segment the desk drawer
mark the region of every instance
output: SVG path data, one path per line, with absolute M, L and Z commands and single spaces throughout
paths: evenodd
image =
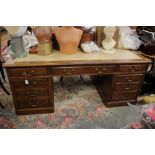
M 103 66 L 84 66 L 68 67 L 54 67 L 51 69 L 51 73 L 55 75 L 74 75 L 78 74 L 76 75 L 83 74 L 99 74 L 112 73 L 117 70 L 116 69 L 117 66 L 115 65 L 107 65 Z
M 114 87 L 114 91 L 135 91 L 133 90 L 137 91 L 139 87 L 140 84 L 138 83 L 116 83 Z
M 119 92 L 121 93 L 117 92 L 115 93 L 113 93 L 112 97 L 112 101 L 118 101 L 131 100 L 135 100 L 137 96 L 137 92 L 127 92 L 123 93 Z
M 146 68 L 146 65 L 120 65 L 120 71 L 123 72 L 145 72 Z
M 51 81 L 51 78 L 41 77 L 43 78 L 38 77 L 36 78 L 27 78 L 28 82 L 28 84 L 25 83 L 25 78 L 20 78 L 10 79 L 10 82 L 14 89 L 15 88 L 30 88 L 41 87 L 48 86 L 50 81 Z
M 128 82 L 141 82 L 143 79 L 144 75 L 142 74 L 129 74 L 127 75 L 117 75 L 115 81 L 116 82 L 125 82 L 123 83 Z
M 28 76 L 26 77 L 35 76 L 48 75 L 48 69 L 44 67 L 30 67 L 28 68 L 24 67 L 26 68 L 20 67 L 22 68 L 11 68 L 7 69 L 7 73 L 9 77 L 16 77 L 20 76 L 18 77 L 23 77 Z
M 42 97 L 49 96 L 49 92 L 48 87 L 46 88 L 40 88 L 36 89 L 32 88 L 19 89 L 15 89 L 15 94 L 14 92 L 15 96 L 15 97 L 20 98 L 33 98 Z
M 17 109 L 21 109 L 32 108 L 41 108 L 50 107 L 51 105 L 51 104 L 48 98 L 46 99 L 26 99 L 24 100 L 20 99 L 16 100 L 16 105 Z

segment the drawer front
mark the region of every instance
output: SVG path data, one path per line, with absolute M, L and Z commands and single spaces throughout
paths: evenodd
M 130 74 L 128 75 L 117 75 L 115 81 L 118 82 L 125 82 L 123 83 L 128 82 L 141 82 L 143 79 L 144 75 L 142 74 Z
M 145 72 L 146 68 L 146 65 L 120 65 L 120 71 L 123 72 Z
M 139 89 L 139 85 L 141 84 L 138 83 L 116 83 L 114 87 L 114 90 L 117 91 L 135 91 L 133 90 L 137 91 Z
M 7 73 L 9 77 L 19 77 L 17 76 L 23 77 L 27 76 L 27 77 L 31 76 L 35 76 L 48 75 L 48 68 L 42 67 L 30 67 L 28 68 L 13 68 L 7 69 Z
M 15 88 L 30 88 L 41 87 L 48 86 L 51 79 L 52 78 L 42 78 L 36 77 L 38 78 L 27 78 L 28 82 L 28 85 L 25 80 L 27 80 L 25 78 L 11 79 L 10 81 L 11 85 Z
M 49 92 L 48 88 L 40 88 L 36 89 L 32 88 L 29 88 L 25 89 L 15 89 L 14 93 L 15 97 L 19 98 L 23 98 L 25 97 L 28 98 L 26 97 L 33 98 L 41 97 L 45 96 L 49 96 Z
M 135 92 L 129 92 L 123 93 L 119 93 L 115 92 L 117 93 L 113 93 L 112 97 L 112 101 L 120 101 L 131 100 L 135 100 L 137 96 L 137 93 Z
M 91 66 L 93 67 L 89 66 L 91 67 L 84 66 L 68 67 L 54 67 L 51 69 L 51 73 L 55 75 L 74 75 L 78 74 L 76 75 L 83 74 L 99 74 L 112 73 L 117 70 L 116 69 L 117 66 L 115 65 L 107 65 L 103 66 Z
M 23 99 L 17 99 L 16 102 L 16 108 L 19 109 L 34 108 L 40 108 L 51 107 L 52 104 L 50 102 L 48 98 L 46 99 L 27 99 L 21 100 Z

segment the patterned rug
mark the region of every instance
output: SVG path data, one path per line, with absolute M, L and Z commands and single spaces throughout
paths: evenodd
M 12 96 L 8 96 L 0 89 L 0 102 L 5 106 L 5 110 L 0 108 L 0 128 L 18 128 L 22 129 L 26 128 L 31 129 L 29 128 L 62 129 L 95 129 L 100 128 L 98 129 L 109 128 L 122 128 L 134 121 L 138 120 L 140 118 L 127 106 L 111 108 L 106 108 L 103 103 L 92 82 L 89 76 L 84 76 L 82 81 L 78 75 L 73 77 L 65 77 L 63 81 L 64 85 L 60 85 L 59 78 L 54 78 L 54 92 L 55 112 L 47 114 L 23 115 L 16 115 L 14 109 L 13 103 Z M 8 90 L 10 89 L 7 81 L 6 86 Z

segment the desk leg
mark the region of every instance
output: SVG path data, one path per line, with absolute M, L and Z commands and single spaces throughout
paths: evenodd
M 1 102 L 0 103 L 0 107 L 3 109 L 5 109 L 5 108 Z
M 110 102 L 112 91 L 112 87 L 113 75 L 103 75 L 105 76 L 101 75 L 93 75 L 95 76 L 91 76 L 93 82 L 104 104 L 106 104 L 109 100 Z

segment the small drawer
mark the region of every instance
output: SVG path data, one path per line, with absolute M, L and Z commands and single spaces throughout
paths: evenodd
M 51 73 L 55 75 L 74 75 L 78 73 L 77 68 L 79 67 L 55 67 L 51 69 Z
M 130 74 L 126 75 L 117 75 L 115 81 L 118 82 L 141 82 L 143 79 L 144 75 L 142 74 Z
M 52 104 L 50 102 L 48 98 L 46 99 L 17 99 L 15 104 L 17 109 L 21 109 L 32 108 L 40 108 L 51 107 Z
M 13 68 L 7 69 L 7 73 L 9 77 L 23 77 L 28 76 L 26 77 L 35 76 L 48 75 L 48 68 L 42 67 L 30 67 L 26 68 Z
M 123 93 L 119 92 L 121 93 L 117 92 L 115 93 L 113 93 L 112 97 L 112 101 L 120 101 L 131 100 L 135 100 L 137 96 L 137 93 L 135 92 L 129 92 Z
M 15 94 L 14 92 L 15 96 L 15 97 L 19 98 L 23 98 L 25 97 L 28 98 L 26 97 L 31 98 L 35 98 L 45 96 L 49 96 L 49 92 L 48 88 L 40 88 L 36 89 L 32 88 L 29 88 L 25 89 L 15 89 Z
M 48 86 L 50 81 L 51 81 L 51 78 L 44 78 L 46 77 L 42 78 L 36 77 L 38 78 L 27 78 L 28 83 L 26 83 L 25 78 L 11 79 L 10 78 L 10 82 L 14 89 L 15 88 L 30 88 L 41 87 Z
M 116 66 L 114 65 L 106 65 L 104 66 L 84 66 L 68 67 L 54 67 L 51 69 L 51 73 L 55 75 L 72 75 L 87 74 L 96 74 L 94 75 L 98 74 L 113 73 L 115 70 L 116 72 Z
M 116 69 L 118 68 L 117 65 L 106 65 L 104 66 L 99 66 L 94 68 L 94 69 L 96 72 L 96 74 L 103 74 L 108 73 L 112 73 L 118 70 Z
M 146 68 L 146 65 L 120 65 L 120 72 L 145 72 Z
M 133 90 L 137 91 L 139 87 L 140 84 L 138 83 L 116 83 L 114 87 L 114 91 L 135 91 Z

